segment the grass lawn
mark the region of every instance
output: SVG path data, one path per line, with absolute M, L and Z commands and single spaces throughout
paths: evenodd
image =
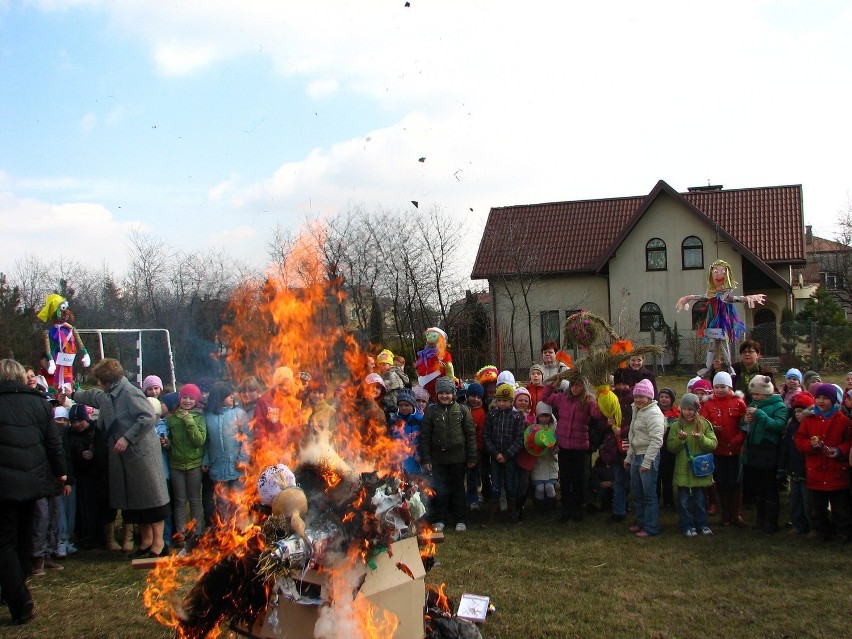
M 482 626 L 483 637 L 513 638 L 628 637 L 668 638 L 717 637 L 816 638 L 849 636 L 852 605 L 850 546 L 814 543 L 798 535 L 767 535 L 752 529 L 743 530 L 713 526 L 715 536 L 688 539 L 678 535 L 676 510 L 662 511 L 663 534 L 643 541 L 627 533 L 628 520 L 618 524 L 606 522 L 607 514 L 590 515 L 581 523 L 558 524 L 556 513 L 538 516 L 530 505 L 528 521 L 522 526 L 502 524 L 483 531 L 472 516 L 467 533 L 447 532 L 447 540 L 438 547 L 438 565 L 426 576 L 429 584 L 447 583 L 447 594 L 456 599 L 465 591 L 489 596 L 497 610 Z M 0 637 L 12 639 L 34 638 L 170 638 L 169 631 L 147 618 L 142 601 L 146 573 L 132 569 L 129 561 L 105 550 L 78 553 L 64 561 L 65 570 L 30 580 L 37 607 L 37 619 L 24 626 L 8 626 L 8 610 L 0 611 Z M 660 386 L 672 386 L 680 396 L 687 378 L 660 377 Z M 754 511 L 746 511 L 747 521 L 754 522 Z M 786 500 L 782 508 L 782 523 L 788 511 Z

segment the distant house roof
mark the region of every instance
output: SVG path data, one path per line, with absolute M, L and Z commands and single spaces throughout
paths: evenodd
M 525 274 L 545 275 L 590 272 L 599 272 L 655 199 L 663 192 L 681 201 L 688 209 L 711 225 L 718 225 L 720 233 L 748 258 L 759 263 L 804 263 L 804 251 L 801 185 L 728 190 L 700 190 L 678 193 L 661 179 L 647 196 L 525 205 L 491 208 L 471 276 L 476 279 Z M 518 251 L 519 246 L 527 247 L 527 251 Z

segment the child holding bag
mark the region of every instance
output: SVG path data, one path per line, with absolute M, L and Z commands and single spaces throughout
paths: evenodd
M 712 472 L 699 478 L 694 474 L 690 457 L 710 453 L 716 449 L 718 442 L 711 423 L 705 418 L 697 414 L 700 407 L 698 396 L 688 392 L 680 400 L 680 416 L 672 422 L 668 433 L 667 444 L 668 450 L 675 455 L 673 485 L 677 492 L 679 507 L 679 528 L 686 537 L 696 537 L 700 533 L 704 535 L 712 535 L 712 531 L 708 525 L 708 517 L 706 507 L 705 490 L 711 486 L 713 481 Z

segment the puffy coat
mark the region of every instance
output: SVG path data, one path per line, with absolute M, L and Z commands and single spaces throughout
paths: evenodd
M 0 385 L 0 494 L 3 499 L 21 502 L 31 501 L 55 494 L 59 477 L 67 475 L 66 458 L 57 424 L 53 421 L 51 406 L 41 393 L 18 381 L 2 381 Z
M 673 486 L 686 488 L 705 487 L 711 486 L 713 482 L 713 474 L 702 477 L 696 477 L 692 471 L 687 452 L 687 446 L 692 456 L 713 452 L 716 448 L 718 443 L 715 433 L 709 421 L 700 416 L 695 416 L 699 424 L 697 428 L 694 423 L 687 422 L 681 418 L 673 420 L 670 425 L 666 445 L 668 450 L 676 455 L 675 460 L 673 480 Z M 681 440 L 678 436 L 681 430 L 687 433 L 687 439 Z M 696 437 L 693 432 L 701 432 L 700 436 Z
M 249 444 L 251 440 L 251 432 L 248 425 L 249 417 L 240 407 L 232 407 L 223 409 L 218 413 L 207 412 L 205 416 L 207 430 L 202 465 L 209 468 L 210 478 L 214 481 L 230 481 L 237 480 L 243 477 L 243 472 L 237 465 L 249 463 Z
M 477 463 L 476 437 L 474 423 L 468 408 L 453 401 L 450 405 L 432 404 L 426 408 L 421 426 L 421 447 L 423 455 L 423 464 L 432 464 Z
M 665 418 L 655 399 L 645 406 L 639 409 L 634 403 L 632 407 L 632 413 L 631 426 L 628 437 L 629 445 L 624 463 L 631 463 L 634 456 L 644 455 L 642 467 L 649 469 L 656 458 L 663 444 L 663 439 L 666 427 Z
M 202 463 L 204 454 L 204 446 L 207 436 L 206 420 L 204 415 L 199 409 L 194 409 L 181 416 L 177 414 L 182 412 L 179 408 L 177 413 L 168 416 L 166 420 L 170 433 L 169 445 L 168 449 L 170 467 L 177 470 L 185 471 L 200 467 Z
M 783 434 L 787 422 L 789 411 L 782 397 L 776 393 L 762 400 L 753 400 L 749 407 L 755 409 L 752 422 L 748 424 L 743 420 L 743 426 L 748 428 L 743 449 L 741 460 L 743 464 L 757 468 L 777 468 Z
M 740 422 L 746 410 L 746 405 L 743 400 L 733 395 L 721 399 L 714 396 L 701 404 L 700 415 L 710 421 L 713 426 L 719 428 L 716 430 L 718 445 L 714 455 L 731 456 L 739 455 L 746 435 L 740 428 Z
M 99 409 L 98 428 L 105 433 L 109 459 L 109 475 L 110 507 L 120 509 L 140 510 L 160 507 L 169 503 L 166 480 L 161 460 L 161 444 L 155 431 L 156 417 L 150 404 L 142 391 L 123 378 L 107 391 L 97 389 L 78 391 L 73 394 L 74 401 Z M 128 448 L 122 453 L 116 453 L 113 449 L 116 442 L 122 436 L 128 441 Z
M 794 437 L 796 448 L 805 455 L 806 467 L 806 485 L 808 489 L 828 492 L 848 488 L 850 484 L 848 469 L 849 452 L 852 445 L 852 422 L 837 409 L 828 417 L 808 409 Z M 822 448 L 812 448 L 811 437 L 816 437 L 827 446 L 840 449 L 840 455 L 837 459 L 827 457 Z
M 558 413 L 558 417 L 556 429 L 556 438 L 558 446 L 562 449 L 566 449 L 588 451 L 590 447 L 589 438 L 589 425 L 592 420 L 604 418 L 594 398 L 590 395 L 574 397 L 569 390 L 564 393 L 557 393 L 551 385 L 545 385 L 541 400 L 555 408 Z

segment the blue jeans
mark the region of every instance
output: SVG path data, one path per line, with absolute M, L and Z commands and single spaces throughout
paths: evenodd
M 508 460 L 502 464 L 492 457 L 491 465 L 492 500 L 500 500 L 501 492 L 505 481 L 506 499 L 515 499 L 516 495 L 516 469 L 514 461 Z
M 790 476 L 790 520 L 794 528 L 800 532 L 806 533 L 813 529 L 810 492 L 806 486 L 806 477 Z
M 58 538 L 58 542 L 69 542 L 75 530 L 76 524 L 76 485 L 71 485 L 71 493 L 67 496 L 61 495 L 59 501 L 59 518 L 57 530 Z
M 631 469 L 631 493 L 636 516 L 636 524 L 651 536 L 659 533 L 659 502 L 657 497 L 656 488 L 660 458 L 657 457 L 646 472 L 639 472 L 644 459 L 644 455 L 637 455 L 632 458 Z
M 678 487 L 679 513 L 679 529 L 684 533 L 693 528 L 700 530 L 708 525 L 708 518 L 706 510 L 706 497 L 704 488 L 694 488 Z
M 624 468 L 622 461 L 618 461 L 612 465 L 613 471 L 613 499 L 612 514 L 622 516 L 626 514 L 628 479 L 629 479 L 628 471 Z

